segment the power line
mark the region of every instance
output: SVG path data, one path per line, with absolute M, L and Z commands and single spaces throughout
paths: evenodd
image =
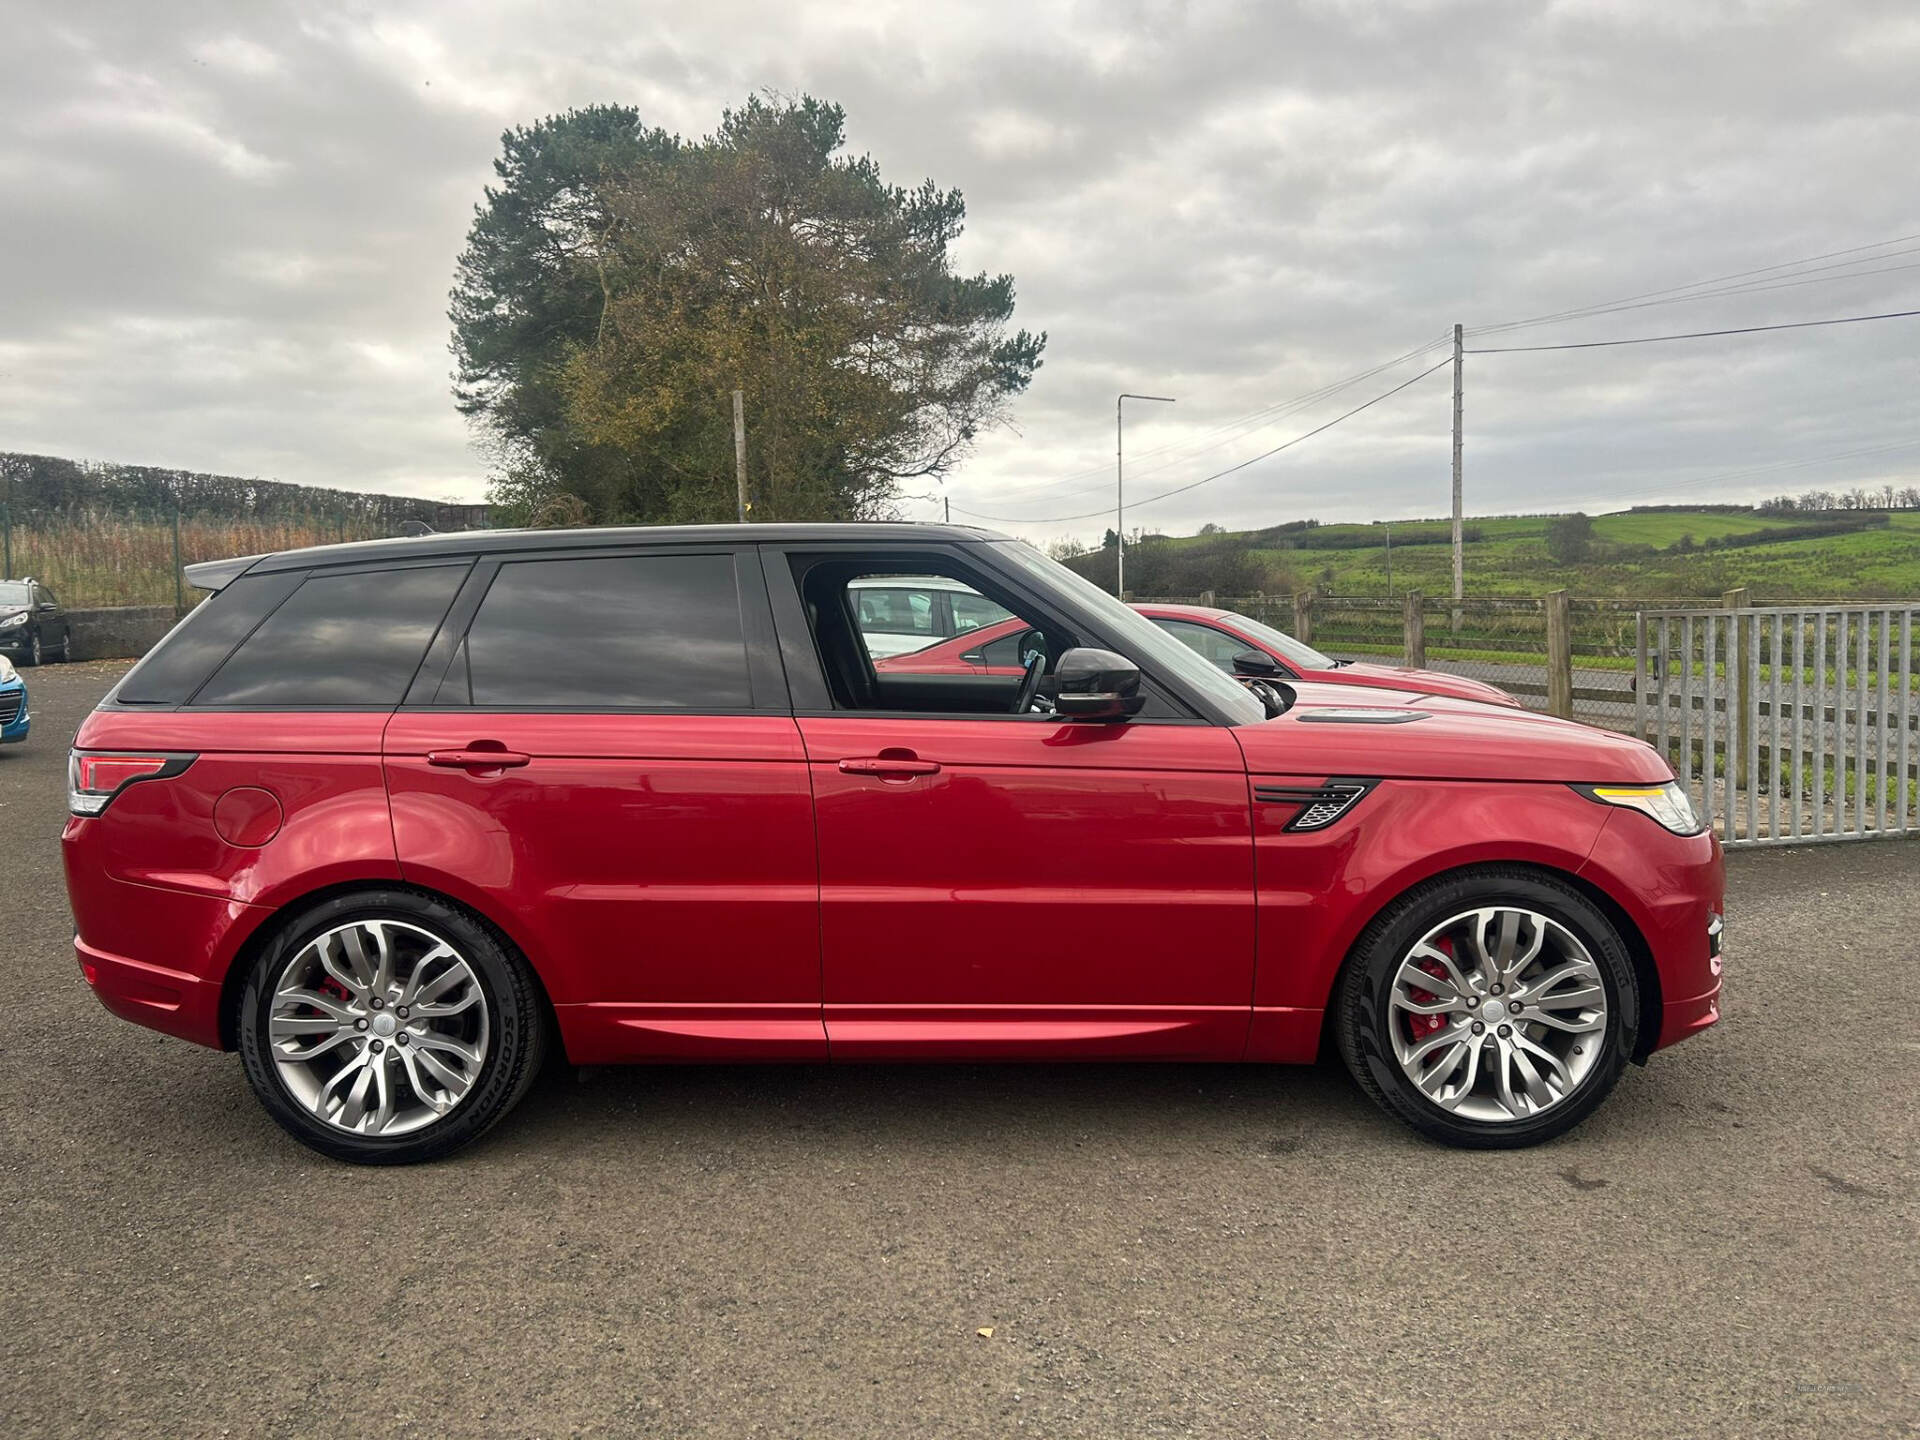
M 1141 452 L 1141 459 L 1151 459 L 1178 451 L 1191 451 L 1167 462 L 1136 471 L 1140 476 L 1154 474 L 1232 442 L 1241 435 L 1264 426 L 1447 343 L 1445 335 L 1398 356 L 1316 389 L 1249 413 L 1202 434 Z M 1084 478 L 1104 477 L 1109 473 L 1104 465 L 1015 488 L 1008 495 L 1052 493 L 1056 487 Z M 1102 484 L 1059 492 L 1063 496 L 1106 488 Z M 1224 436 L 1212 445 L 1203 443 Z
M 1795 260 L 1647 292 L 1525 319 L 1472 329 L 1469 334 L 1487 335 L 1625 309 L 1646 308 L 1635 302 L 1672 303 L 1708 296 L 1686 293 L 1788 271 L 1801 271 L 1803 267 L 1844 256 L 1857 255 L 1861 259 L 1822 269 L 1836 269 L 1892 257 L 1888 255 L 1867 256 L 1866 252 L 1920 240 L 1920 232 L 1868 244 L 1841 249 Z M 1852 278 L 1843 274 L 1834 279 Z M 1658 297 L 1674 297 L 1670 302 Z
M 1741 297 L 1808 285 L 1864 278 L 1920 268 L 1920 262 L 1867 269 L 1849 269 L 1843 274 L 1802 273 L 1799 277 L 1756 281 L 1632 304 L 1617 304 L 1570 312 L 1563 317 L 1557 317 L 1555 323 L 1576 319 L 1590 318 L 1691 301 Z M 1484 336 L 1528 327 L 1523 325 L 1489 327 L 1468 330 L 1469 335 Z M 1920 246 L 1891 252 L 1871 259 L 1893 259 L 1912 254 L 1920 254 Z M 1856 265 L 1865 261 L 1849 262 Z
M 1450 355 L 1420 373 L 1319 426 L 1255 456 L 1195 481 L 1159 493 L 1144 500 L 1134 502 L 1135 509 L 1187 492 L 1237 472 L 1314 437 L 1409 387 L 1451 363 Z M 957 507 L 963 513 L 978 519 L 1021 524 L 1050 524 L 1097 517 L 1109 513 L 1105 506 L 1096 511 L 1073 515 L 1028 518 L 993 515 Z
M 1526 346 L 1486 347 L 1467 350 L 1467 354 L 1493 354 L 1575 350 L 1749 334 L 1920 316 L 1920 309 L 1873 314 L 1830 318 L 1808 321 L 1610 340 Z

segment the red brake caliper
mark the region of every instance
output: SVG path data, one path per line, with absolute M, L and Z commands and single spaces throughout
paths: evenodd
M 1410 1034 L 1413 1040 L 1418 1041 L 1444 1028 L 1448 1022 L 1444 1015 L 1412 1015 L 1408 1017 Z M 1438 961 L 1426 960 L 1419 963 L 1418 968 L 1441 979 L 1447 979 L 1447 971 Z M 1419 989 L 1409 989 L 1409 995 L 1416 1003 L 1429 1004 L 1440 999 L 1438 995 Z M 1450 957 L 1454 954 L 1451 940 L 1445 936 L 1434 942 L 1434 947 Z

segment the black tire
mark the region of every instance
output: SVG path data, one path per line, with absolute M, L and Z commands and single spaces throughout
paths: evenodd
M 41 636 L 36 626 L 27 637 L 27 643 L 21 662 L 23 667 L 36 667 L 43 663 L 43 650 Z
M 71 662 L 71 657 L 72 640 L 70 626 L 65 632 L 58 654 L 58 660 L 63 663 Z
M 238 1045 L 253 1092 L 276 1123 L 301 1142 L 335 1159 L 369 1165 L 412 1164 L 440 1159 L 477 1138 L 499 1121 L 527 1094 L 546 1055 L 547 1021 L 542 1000 L 527 963 L 497 932 L 470 912 L 436 898 L 401 890 L 371 890 L 338 897 L 296 916 L 265 948 L 248 975 L 239 1011 Z M 268 1020 L 277 983 L 310 940 L 332 928 L 360 919 L 396 919 L 425 929 L 452 943 L 474 970 L 488 1005 L 492 1040 L 478 1077 L 450 1114 L 420 1130 L 394 1137 L 351 1134 L 321 1120 L 287 1091 L 270 1049 Z
M 1418 885 L 1391 903 L 1368 927 L 1355 946 L 1333 991 L 1333 1034 L 1342 1059 L 1362 1090 L 1379 1106 L 1429 1138 L 1457 1147 L 1489 1149 L 1521 1148 L 1553 1139 L 1583 1122 L 1607 1098 L 1632 1054 L 1640 1022 L 1640 997 L 1634 969 L 1623 940 L 1609 918 L 1573 886 L 1548 872 L 1521 867 L 1491 866 L 1441 876 Z M 1525 907 L 1560 923 L 1584 944 L 1599 971 L 1607 999 L 1607 1024 L 1600 1034 L 1601 1052 L 1577 1088 L 1534 1118 L 1487 1122 L 1451 1113 L 1420 1092 L 1393 1054 L 1389 1033 L 1389 994 L 1395 972 L 1417 941 L 1433 927 L 1462 911 L 1500 902 Z

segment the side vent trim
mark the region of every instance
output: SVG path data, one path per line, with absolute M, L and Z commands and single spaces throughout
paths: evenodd
M 1289 832 L 1322 831 L 1343 817 L 1380 782 L 1377 778 L 1335 777 L 1318 786 L 1305 787 L 1255 784 L 1254 792 L 1257 802 L 1300 806 L 1299 812 L 1282 828 Z

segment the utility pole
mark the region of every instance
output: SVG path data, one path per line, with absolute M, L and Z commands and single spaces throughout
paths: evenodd
M 739 523 L 745 523 L 748 509 L 747 490 L 746 446 L 743 391 L 737 388 L 732 391 L 735 458 L 736 464 L 737 498 L 737 518 Z
M 1123 409 L 1125 399 L 1131 398 L 1159 403 L 1176 403 L 1173 398 L 1122 392 L 1116 400 L 1116 499 L 1117 503 L 1116 526 L 1116 598 L 1125 598 L 1124 575 L 1124 477 L 1123 454 Z
M 1452 518 L 1452 597 L 1451 631 L 1458 633 L 1461 622 L 1461 604 L 1463 597 L 1463 483 L 1462 472 L 1463 424 L 1463 325 L 1456 323 L 1453 334 Z
M 944 523 L 951 524 L 951 510 L 950 497 L 943 495 L 944 519 Z
M 1393 597 L 1394 590 L 1393 586 L 1391 546 L 1391 532 L 1390 525 L 1383 526 L 1385 533 L 1385 554 L 1386 578 L 1389 590 L 1389 600 Z

